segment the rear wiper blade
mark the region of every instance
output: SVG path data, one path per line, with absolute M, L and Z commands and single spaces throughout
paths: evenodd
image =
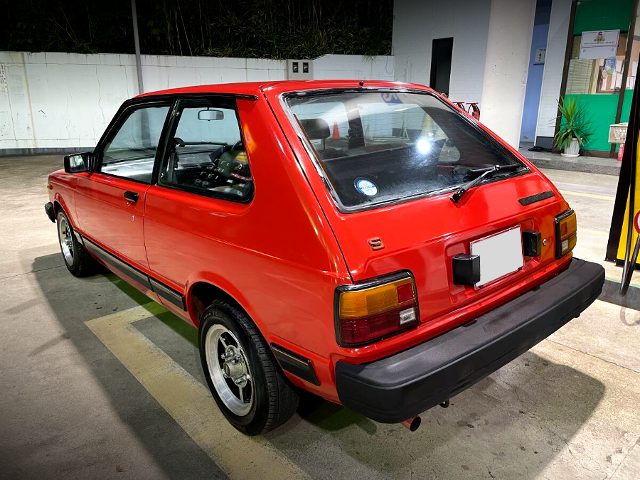
M 510 164 L 508 165 L 495 165 L 491 167 L 468 170 L 467 174 L 480 174 L 479 176 L 464 185 L 455 192 L 450 198 L 456 204 L 464 194 L 471 188 L 481 182 L 484 178 L 499 172 L 516 170 L 522 166 L 518 164 Z

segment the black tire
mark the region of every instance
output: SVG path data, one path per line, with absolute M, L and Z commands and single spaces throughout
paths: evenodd
M 222 300 L 216 300 L 202 313 L 199 334 L 199 343 L 202 366 L 209 388 L 218 406 L 229 422 L 237 429 L 243 433 L 251 436 L 265 433 L 283 424 L 293 416 L 299 403 L 299 397 L 294 387 L 288 382 L 264 339 L 255 325 L 245 313 L 236 307 Z M 233 333 L 246 355 L 254 390 L 253 403 L 249 412 L 243 416 L 238 416 L 224 404 L 217 391 L 210 375 L 205 345 L 207 333 L 211 327 L 217 324 L 221 325 Z
M 97 269 L 97 263 L 77 240 L 70 222 L 64 211 L 60 210 L 57 214 L 57 223 L 56 223 L 59 242 L 63 259 L 67 268 L 71 274 L 77 277 L 84 277 L 89 276 L 95 273 Z M 70 236 L 68 247 L 72 257 L 71 259 L 65 253 L 60 225 L 64 222 L 69 230 Z

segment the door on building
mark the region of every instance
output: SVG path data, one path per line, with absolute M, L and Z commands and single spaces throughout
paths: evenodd
M 449 95 L 449 90 L 451 67 L 452 58 L 453 38 L 448 38 L 434 39 L 432 43 L 431 69 L 430 76 L 430 86 L 438 92 Z

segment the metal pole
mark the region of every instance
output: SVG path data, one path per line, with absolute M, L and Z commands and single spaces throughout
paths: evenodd
M 640 248 L 640 237 L 639 235 L 633 255 L 631 254 L 632 240 L 632 236 L 634 229 L 635 205 L 637 161 L 637 145 L 639 133 L 640 101 L 638 89 L 640 82 L 637 76 L 636 81 L 631 108 L 629 121 L 632 131 L 627 133 L 627 138 L 625 142 L 625 147 L 629 146 L 629 148 L 625 148 L 624 156 L 629 155 L 630 161 L 630 177 L 628 203 L 628 219 L 626 244 L 624 262 L 620 290 L 620 295 L 625 295 L 635 268 L 638 252 Z
M 139 94 L 144 93 L 142 72 L 141 67 L 140 47 L 138 29 L 137 17 L 136 8 L 136 4 L 135 0 L 131 0 L 133 27 L 135 49 L 137 77 L 139 90 Z
M 624 97 L 626 93 L 626 84 L 629 70 L 631 53 L 633 44 L 637 13 L 638 9 L 639 0 L 634 0 L 629 29 L 627 33 L 627 43 L 625 53 L 625 57 L 623 65 L 623 73 L 621 87 L 618 96 L 619 96 L 615 120 L 614 123 L 616 124 L 620 123 Z M 615 148 L 616 144 L 612 144 L 610 150 L 610 158 L 616 158 Z
M 629 263 L 626 267 L 628 270 L 623 272 L 623 276 L 621 280 L 620 295 L 623 296 L 627 293 L 630 283 L 640 250 L 640 234 L 637 239 L 633 254 Z

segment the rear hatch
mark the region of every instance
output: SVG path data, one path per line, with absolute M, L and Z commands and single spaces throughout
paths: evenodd
M 402 203 L 395 206 L 338 216 L 339 220 L 332 223 L 352 277 L 356 282 L 407 269 L 411 271 L 415 280 L 419 303 L 421 321 L 427 321 L 476 301 L 492 293 L 513 285 L 545 266 L 555 262 L 554 217 L 566 209 L 556 196 L 523 207 L 518 200 L 551 190 L 549 183 L 539 173 L 530 173 L 483 185 L 467 193 L 458 205 L 452 202 L 449 194 Z M 453 256 L 471 254 L 471 243 L 515 228 L 540 232 L 544 244 L 541 257 L 523 257 L 522 268 L 499 278 L 479 288 L 471 285 L 455 285 L 453 279 Z M 385 247 L 374 251 L 380 244 Z
M 285 97 L 291 121 L 301 133 L 336 206 L 326 213 L 340 245 L 352 278 L 356 283 L 403 270 L 410 270 L 415 278 L 421 321 L 425 322 L 472 304 L 495 302 L 497 297 L 515 294 L 535 284 L 536 272 L 547 274 L 555 265 L 554 218 L 569 207 L 549 181 L 475 123 L 432 93 L 423 91 L 389 91 L 336 90 Z M 481 250 L 480 240 L 511 231 L 511 241 L 519 241 L 524 230 L 540 232 L 543 244 L 541 256 L 529 257 L 521 255 L 520 264 L 499 273 L 493 281 L 466 285 L 455 285 L 453 275 L 453 257 Z M 494 245 L 492 255 L 482 254 L 481 268 L 484 280 L 503 263 Z M 504 168 L 485 176 L 456 202 L 451 199 L 453 193 L 496 165 Z

